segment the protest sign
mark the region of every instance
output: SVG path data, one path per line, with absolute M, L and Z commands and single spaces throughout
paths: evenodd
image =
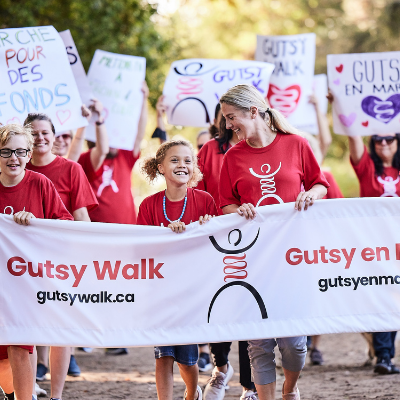
M 229 89 L 238 84 L 252 84 L 265 96 L 267 92 L 269 80 L 274 66 L 267 63 L 252 61 L 220 60 L 210 59 L 187 59 L 173 62 L 165 82 L 163 92 L 167 109 L 167 115 L 169 123 L 175 125 L 202 127 L 206 127 L 213 122 L 216 106 L 221 96 Z
M 66 50 L 74 77 L 82 100 L 85 105 L 88 106 L 93 95 L 91 93 L 89 82 L 87 78 L 85 70 L 82 63 L 77 49 L 71 34 L 70 30 L 59 32 L 59 33 L 65 45 Z
M 314 76 L 313 83 L 313 92 L 318 102 L 318 106 L 321 113 L 326 116 L 328 109 L 328 101 L 327 97 L 328 91 L 328 85 L 327 76 L 324 74 L 319 74 Z M 311 125 L 307 130 L 308 133 L 317 134 L 319 133 L 319 130 L 317 121 L 315 118 L 315 124 Z M 314 112 L 315 114 L 315 109 Z
M 128 55 L 124 55 L 112 53 L 100 50 L 96 50 L 88 72 L 88 79 L 94 97 L 101 101 L 104 106 L 104 114 L 110 147 L 121 149 L 129 150 L 133 149 L 138 127 L 139 120 L 143 102 L 143 94 L 141 91 L 142 84 L 145 79 L 146 62 L 145 58 Z M 96 140 L 94 119 L 93 117 L 86 131 L 86 139 L 95 142 Z
M 28 113 L 34 112 L 45 113 L 50 117 L 57 131 L 64 131 L 88 125 L 86 119 L 82 117 L 81 110 L 82 103 L 68 59 L 63 41 L 53 26 L 4 29 L 0 29 L 0 74 L 3 78 L 0 93 L 0 121 L 4 124 L 13 122 L 22 124 Z
M 300 129 L 307 131 L 315 130 L 316 124 L 316 118 L 313 106 L 309 102 L 308 96 L 312 94 L 314 74 L 315 54 L 315 41 L 316 35 L 312 33 L 304 34 L 284 36 L 257 36 L 256 60 L 273 63 L 275 68 L 271 77 L 267 98 L 272 108 L 279 110 L 288 120 L 292 125 Z
M 41 345 L 117 347 L 184 344 L 349 332 L 400 331 L 400 229 L 400 198 L 367 198 L 317 201 L 308 211 L 295 212 L 293 203 L 258 207 L 256 219 L 249 221 L 235 214 L 216 217 L 204 225 L 190 224 L 184 233 L 175 234 L 169 228 L 33 219 L 29 227 L 15 224 L 11 216 L 0 215 L 0 344 L 36 344 Z
M 371 53 L 327 55 L 329 88 L 335 98 L 332 105 L 333 113 L 333 128 L 335 133 L 350 136 L 365 136 L 383 133 L 392 133 L 400 131 L 400 52 L 387 52 L 383 53 Z

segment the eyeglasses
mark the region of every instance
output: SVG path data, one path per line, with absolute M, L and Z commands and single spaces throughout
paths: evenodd
M 374 135 L 373 134 L 372 139 L 375 143 L 382 144 L 383 140 L 385 140 L 387 144 L 388 145 L 392 144 L 396 139 L 396 137 L 394 136 L 382 136 Z
M 15 150 L 7 149 L 0 149 L 0 157 L 5 158 L 10 158 L 14 152 L 15 156 L 21 158 L 27 156 L 30 150 L 26 149 L 13 149 Z

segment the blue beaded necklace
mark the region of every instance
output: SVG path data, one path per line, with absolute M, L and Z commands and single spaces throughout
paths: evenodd
M 164 192 L 163 203 L 163 209 L 164 215 L 167 221 L 171 222 L 169 223 L 175 222 L 179 222 L 183 216 L 184 215 L 187 203 L 187 192 L 186 192 L 183 209 L 181 214 L 179 218 L 177 220 L 173 221 L 170 220 L 167 215 L 166 210 L 166 194 L 165 196 L 166 191 Z

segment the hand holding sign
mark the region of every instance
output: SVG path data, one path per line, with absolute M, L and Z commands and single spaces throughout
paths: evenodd
M 163 93 L 165 97 L 163 101 L 167 110 L 168 121 L 175 125 L 205 127 L 210 123 L 220 96 L 233 86 L 243 83 L 253 84 L 265 97 L 267 93 L 269 80 L 274 66 L 265 62 L 224 60 L 198 59 L 174 61 L 171 67 L 165 83 Z
M 333 120 L 335 133 L 352 136 L 362 136 L 383 133 L 391 133 L 400 131 L 400 121 L 399 117 L 400 109 L 400 52 L 389 52 L 385 53 L 373 53 L 328 55 L 328 67 L 329 87 L 335 99 L 333 106 Z

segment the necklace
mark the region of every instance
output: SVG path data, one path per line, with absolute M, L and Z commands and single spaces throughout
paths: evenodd
M 184 215 L 187 203 L 187 192 L 186 192 L 183 209 L 181 214 L 179 218 L 177 220 L 173 221 L 170 220 L 167 215 L 166 210 L 166 194 L 165 196 L 166 191 L 164 192 L 163 203 L 163 209 L 164 215 L 167 221 L 171 223 L 174 222 L 179 222 L 183 216 Z

